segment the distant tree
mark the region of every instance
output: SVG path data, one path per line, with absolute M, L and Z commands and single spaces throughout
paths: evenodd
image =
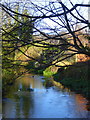
M 33 28 L 32 26 L 34 25 L 30 18 L 23 17 L 18 15 L 14 15 L 15 19 L 6 12 L 3 9 L 2 12 L 2 55 L 3 53 L 2 58 L 2 62 L 3 66 L 2 64 L 3 79 L 3 83 L 12 82 L 12 78 L 13 79 L 17 78 L 19 74 L 21 74 L 19 70 L 20 70 L 20 66 L 22 66 L 21 62 L 16 59 L 19 57 L 17 57 L 19 53 L 22 54 L 23 54 L 24 51 L 28 51 L 27 50 L 30 46 L 30 44 L 26 41 L 32 41 Z M 16 3 L 14 7 L 15 12 L 16 12 L 20 11 L 20 7 L 19 4 Z M 27 9 L 25 9 L 21 11 L 23 12 L 21 13 L 24 13 L 28 15 L 28 13 Z M 18 22 L 18 20 L 22 22 L 23 24 L 23 25 Z
M 6 33 L 9 34 L 14 38 L 14 40 L 13 42 L 19 43 L 16 47 L 12 48 L 14 49 L 7 53 L 10 53 L 15 50 L 17 49 L 21 51 L 20 47 L 28 45 L 33 45 L 39 47 L 43 47 L 47 49 L 46 52 L 41 55 L 41 60 L 40 59 L 38 60 L 37 61 L 47 66 L 52 65 L 57 65 L 58 62 L 63 62 L 63 61 L 76 55 L 77 54 L 83 54 L 89 56 L 90 56 L 89 39 L 87 39 L 87 46 L 83 43 L 81 38 L 79 36 L 86 34 L 85 31 L 90 25 L 90 22 L 79 12 L 78 7 L 82 8 L 83 7 L 90 7 L 90 5 L 86 4 L 75 4 L 75 5 L 70 1 L 72 8 L 69 9 L 63 2 L 48 2 L 50 3 L 46 6 L 43 6 L 37 5 L 32 2 L 29 3 L 32 4 L 33 8 L 33 12 L 35 9 L 35 13 L 37 13 L 40 15 L 28 15 L 25 11 L 22 13 L 18 11 L 17 12 L 9 7 L 5 6 L 7 5 L 2 4 L 2 8 L 4 12 L 5 12 L 13 19 L 18 22 L 19 26 L 15 29 L 17 30 L 17 28 L 21 28 L 22 29 L 21 34 L 19 31 L 19 33 L 21 36 L 19 38 L 15 36 L 12 36 L 12 30 L 9 32 Z M 29 38 L 27 37 L 28 31 L 30 35 L 32 32 L 32 30 L 28 28 L 32 28 L 33 26 L 33 33 L 40 36 L 41 37 L 42 35 L 42 39 L 39 40 L 35 39 L 32 40 L 29 36 Z M 22 18 L 23 17 L 26 19 L 30 19 L 30 21 L 26 22 L 27 20 L 26 21 L 22 21 L 14 17 L 17 16 L 17 15 Z M 48 19 L 51 23 L 52 21 L 53 26 L 50 26 L 48 22 L 46 24 L 45 20 L 47 21 Z M 28 7 L 31 11 L 31 6 L 30 8 L 28 3 Z M 31 24 L 34 20 L 34 26 Z M 48 58 L 47 62 L 45 62 L 45 59 L 46 59 Z M 8 41 L 11 41 L 11 39 L 8 39 Z M 48 31 L 47 33 L 44 31 Z M 5 29 L 2 30 L 5 31 Z M 25 54 L 25 52 L 22 53 Z M 30 57 L 29 54 L 28 57 Z M 42 58 L 43 58 L 44 58 L 43 61 Z M 53 41 L 55 42 L 50 42 Z
M 31 22 L 32 20 L 30 18 L 24 17 L 18 15 L 14 15 L 14 19 L 15 18 L 14 20 L 8 13 L 3 10 L 3 23 L 2 28 L 3 34 L 2 32 L 3 46 L 3 56 L 11 56 L 9 55 L 13 54 L 13 60 L 15 56 L 15 53 L 17 53 L 17 51 L 22 51 L 18 49 L 21 49 L 23 47 L 27 48 L 25 47 L 30 46 L 29 42 L 32 41 L 33 27 L 34 23 L 33 25 L 33 22 Z M 21 9 L 20 8 L 19 4 L 16 3 L 14 10 L 15 8 L 15 12 L 17 12 Z M 28 14 L 28 12 L 25 8 L 22 12 L 22 15 L 24 12 L 27 16 Z M 19 23 L 22 22 L 24 24 Z M 20 22 L 18 22 L 19 20 Z

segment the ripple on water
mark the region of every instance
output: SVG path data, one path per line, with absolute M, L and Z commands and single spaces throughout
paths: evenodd
M 24 76 L 19 80 L 18 78 L 17 82 L 14 87 L 16 91 L 15 90 L 12 94 L 11 92 L 12 96 L 11 98 L 2 99 L 5 104 L 3 106 L 5 116 L 10 118 L 10 114 L 14 115 L 14 117 L 16 117 L 20 115 L 20 117 L 25 118 L 25 117 L 30 118 L 51 118 L 51 116 L 54 118 L 79 118 L 77 117 L 86 118 L 87 116 L 87 112 L 89 112 L 85 109 L 84 111 L 83 106 L 84 108 L 86 103 L 85 99 L 84 102 L 83 99 L 83 98 L 74 93 L 68 92 L 68 90 L 63 90 L 65 89 L 58 88 L 54 86 L 47 89 L 43 86 L 42 82 L 44 81 L 44 77 L 42 76 L 34 75 L 34 77 L 33 77 L 29 75 L 28 76 Z M 28 91 L 27 88 L 31 88 L 35 90 L 33 91 Z M 17 90 L 21 88 L 23 88 L 19 91 Z M 81 103 L 82 101 L 83 101 L 83 103 Z M 88 116 L 90 116 L 89 114 Z M 25 115 L 27 116 L 24 116 Z

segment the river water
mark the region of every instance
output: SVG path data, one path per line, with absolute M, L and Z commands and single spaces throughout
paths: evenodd
M 3 100 L 3 111 L 2 109 L 3 114 L 3 118 L 90 118 L 90 113 L 87 109 L 87 105 L 86 105 L 88 101 L 83 97 L 79 94 L 76 94 L 67 89 L 63 88 L 64 87 L 59 88 L 54 86 L 47 88 L 46 89 L 43 85 L 44 80 L 43 76 L 27 74 L 23 76 L 16 80 L 15 84 L 12 86 L 10 86 L 10 91 Z

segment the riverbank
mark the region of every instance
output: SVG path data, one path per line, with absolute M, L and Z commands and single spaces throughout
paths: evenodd
M 6 98 L 4 98 L 2 102 L 3 106 L 3 118 L 20 118 L 24 119 L 32 118 L 30 119 L 37 118 L 47 118 L 47 119 L 52 117 L 53 118 L 86 118 L 88 117 L 87 103 L 88 101 L 83 97 L 79 95 L 66 90 L 66 89 L 60 87 L 60 89 L 58 89 L 58 87 L 51 86 L 53 87 L 48 87 L 48 88 L 43 85 L 43 83 L 46 79 L 42 76 L 34 74 L 26 74 L 18 78 L 12 86 L 10 86 L 10 90 L 7 93 Z M 34 89 L 32 90 L 34 91 L 30 91 L 30 88 Z M 55 83 L 54 81 L 54 84 L 57 84 L 57 82 Z M 48 77 L 49 81 L 50 79 Z M 57 85 L 60 86 L 60 84 Z
M 90 61 L 85 61 L 87 62 L 80 62 L 76 63 L 72 66 L 71 66 L 66 69 L 58 69 L 58 72 L 57 73 L 52 76 L 54 76 L 54 80 L 61 83 L 62 84 L 67 87 L 71 89 L 71 90 L 77 92 L 75 93 L 79 93 L 81 94 L 87 98 L 89 98 L 90 100 L 90 79 L 89 81 L 90 73 Z
M 54 80 L 61 83 L 64 86 L 77 93 L 81 94 L 87 98 L 90 99 L 90 83 L 89 79 L 90 75 L 90 61 L 85 61 L 87 62 L 78 62 L 73 64 L 73 65 L 66 68 L 61 68 L 57 69 L 55 66 L 51 66 L 47 68 L 46 69 L 42 68 L 35 70 L 35 69 L 32 65 L 32 64 L 27 65 L 26 69 L 28 68 L 29 71 L 30 69 L 30 73 L 40 74 L 42 75 L 43 73 L 43 76 L 51 78 L 49 77 L 53 76 Z M 52 86 L 52 84 L 50 80 L 49 80 L 45 82 L 45 84 L 48 88 L 48 86 Z

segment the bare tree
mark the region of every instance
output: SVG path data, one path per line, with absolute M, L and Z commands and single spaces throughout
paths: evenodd
M 87 36 L 85 30 L 86 29 L 90 26 L 90 22 L 79 12 L 78 7 L 82 8 L 83 7 L 85 8 L 90 7 L 90 5 L 88 4 L 75 4 L 75 5 L 70 1 L 72 8 L 69 9 L 64 3 L 60 1 L 57 2 L 49 2 L 47 5 L 43 6 L 37 5 L 32 2 L 30 2 L 30 6 L 25 4 L 28 9 L 28 11 L 31 11 L 32 10 L 35 15 L 29 14 L 21 13 L 21 9 L 20 11 L 15 11 L 12 6 L 6 6 L 5 4 L 1 4 L 2 8 L 2 9 L 6 14 L 10 16 L 10 18 L 17 22 L 19 24 L 16 28 L 12 29 L 9 31 L 4 28 L 2 28 L 3 32 L 3 35 L 7 34 L 8 35 L 14 38 L 14 39 L 12 42 L 12 44 L 16 42 L 17 43 L 18 41 L 19 45 L 18 43 L 15 47 L 12 46 L 10 51 L 6 54 L 5 55 L 9 54 L 16 50 L 18 50 L 28 57 L 39 62 L 39 63 L 43 64 L 47 66 L 54 65 L 58 66 L 57 63 L 62 62 L 65 60 L 74 56 L 77 54 L 83 54 L 89 56 L 90 56 L 89 39 L 83 39 L 86 41 L 83 41 L 81 36 Z M 25 54 L 20 48 L 27 45 L 31 45 L 39 47 L 43 47 L 47 49 L 47 52 L 41 54 L 41 58 L 40 59 L 36 59 L 31 57 L 30 56 Z M 21 39 L 21 37 L 15 36 L 11 32 L 19 29 L 23 26 L 26 26 L 33 27 L 33 34 L 34 38 L 33 39 L 31 38 Z M 20 19 L 22 17 L 30 19 L 30 21 L 23 22 L 21 20 L 16 18 L 17 14 Z M 32 26 L 28 23 L 34 22 L 34 25 Z M 9 42 L 12 40 L 10 39 L 6 40 Z M 46 53 L 48 57 L 42 57 L 46 55 Z M 48 62 L 44 63 L 46 62 L 42 62 L 46 60 Z M 52 23 L 52 25 L 49 25 L 49 23 Z M 37 36 L 39 36 L 39 39 L 37 39 Z M 61 67 L 68 66 L 66 65 L 65 65 Z M 7 18 L 4 19 L 7 21 Z M 24 34 L 25 30 L 24 32 L 21 34 Z M 51 48 L 51 50 L 48 49 Z

